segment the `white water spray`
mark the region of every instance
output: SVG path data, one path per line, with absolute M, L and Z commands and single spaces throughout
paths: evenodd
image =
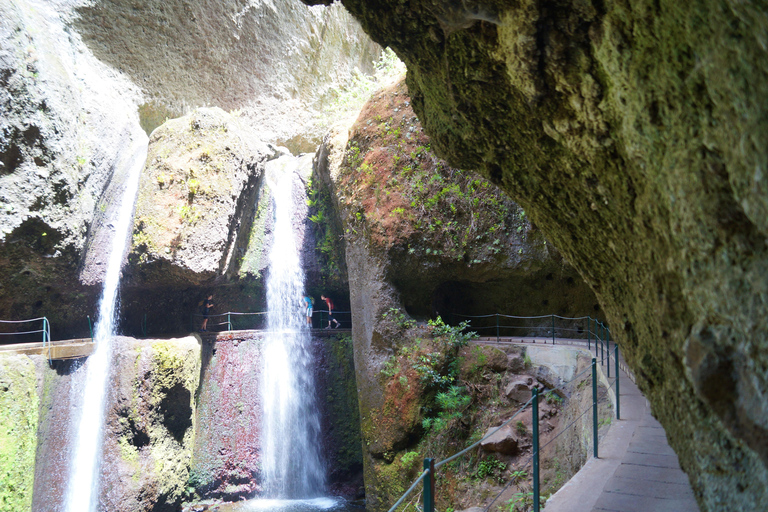
M 148 142 L 145 136 L 136 141 L 123 167 L 128 170 L 118 216 L 114 223 L 114 237 L 107 265 L 102 296 L 100 301 L 98 322 L 95 326 L 94 340 L 96 344 L 95 352 L 89 357 L 81 371 L 85 371 L 85 382 L 79 416 L 77 423 L 73 456 L 65 502 L 67 512 L 94 512 L 98 503 L 100 458 L 102 445 L 106 390 L 110 367 L 117 301 L 117 295 L 122 263 L 133 218 L 134 204 L 138 189 L 139 178 L 146 159 Z
M 325 469 L 320 456 L 320 422 L 316 405 L 309 330 L 306 326 L 302 304 L 304 281 L 293 222 L 304 221 L 295 215 L 294 205 L 305 200 L 304 190 L 294 190 L 298 158 L 285 156 L 268 164 L 267 179 L 273 194 L 275 217 L 267 289 L 267 336 L 264 346 L 262 381 L 262 447 L 261 456 L 265 496 L 270 498 L 293 499 L 319 497 L 325 491 Z

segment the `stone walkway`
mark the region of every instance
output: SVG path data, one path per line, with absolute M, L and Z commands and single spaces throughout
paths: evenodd
M 621 512 L 699 512 L 687 475 L 680 468 L 677 456 L 669 446 L 663 428 L 651 415 L 648 403 L 636 386 L 622 370 L 621 375 L 621 420 L 614 419 L 611 427 L 599 445 L 598 459 L 590 458 L 582 469 L 546 502 L 543 512 L 585 512 L 598 511 Z

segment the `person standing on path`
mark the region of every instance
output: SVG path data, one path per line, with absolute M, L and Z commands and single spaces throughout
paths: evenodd
M 307 323 L 310 329 L 312 328 L 312 320 L 314 300 L 312 297 L 307 295 L 303 299 L 306 304 L 306 313 Z
M 335 323 L 335 328 L 340 327 L 340 323 L 333 316 L 333 301 L 329 298 L 324 295 L 321 295 L 321 299 L 326 302 L 328 309 L 328 325 L 326 329 L 331 329 L 331 322 Z
M 202 308 L 203 321 L 201 327 L 200 332 L 207 332 L 207 326 L 208 318 L 210 310 L 214 305 L 213 300 L 212 302 L 213 295 L 209 295 L 207 299 L 203 301 Z

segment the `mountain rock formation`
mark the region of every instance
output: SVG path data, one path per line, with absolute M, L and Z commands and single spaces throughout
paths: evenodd
M 315 150 L 330 120 L 328 113 L 348 85 L 371 70 L 381 51 L 341 6 L 311 8 L 293 0 L 258 2 L 232 0 L 197 3 L 170 0 L 137 3 L 118 0 L 9 0 L 0 5 L 0 146 L 0 319 L 25 319 L 48 315 L 54 339 L 88 336 L 88 316 L 94 314 L 105 267 L 103 246 L 112 236 L 113 213 L 137 144 L 146 144 L 147 134 L 170 118 L 180 117 L 199 107 L 216 106 L 234 113 L 259 139 L 289 144 L 293 150 Z M 167 310 L 171 297 L 157 298 Z M 140 332 L 138 319 L 130 324 L 134 332 Z
M 399 496 L 396 489 L 407 488 L 408 473 L 395 462 L 422 436 L 422 409 L 431 392 L 415 371 L 402 371 L 402 379 L 409 379 L 406 393 L 386 375 L 395 355 L 417 351 L 428 344 L 434 330 L 416 326 L 412 317 L 424 319 L 439 316 L 458 322 L 470 315 L 486 315 L 499 312 L 520 315 L 538 315 L 551 312 L 572 317 L 594 313 L 595 295 L 530 221 L 523 210 L 489 182 L 471 172 L 449 167 L 430 150 L 431 141 L 414 115 L 404 81 L 374 94 L 352 127 L 337 126 L 317 152 L 315 176 L 319 196 L 330 198 L 341 232 L 328 237 L 343 240 L 345 266 L 348 273 L 355 359 L 366 472 L 366 498 L 368 510 L 387 510 Z M 472 319 L 471 327 L 486 335 L 495 335 L 495 329 L 481 319 Z M 441 358 L 450 358 L 450 349 L 434 341 Z M 501 372 L 507 369 L 507 357 L 502 354 Z M 485 358 L 490 368 L 494 358 Z
M 432 2 L 342 0 L 376 42 L 390 46 L 408 66 L 407 84 L 414 108 L 437 153 L 453 165 L 479 170 L 518 202 L 597 294 L 611 327 L 693 485 L 702 510 L 763 509 L 768 503 L 768 349 L 768 240 L 768 101 L 768 14 L 762 5 L 704 0 L 693 2 L 486 1 Z M 330 0 L 304 0 L 315 5 Z

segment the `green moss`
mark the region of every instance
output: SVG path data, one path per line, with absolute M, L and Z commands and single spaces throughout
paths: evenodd
M 259 198 L 250 233 L 246 250 L 240 261 L 240 267 L 239 274 L 241 278 L 247 275 L 258 276 L 265 265 L 263 260 L 265 252 L 264 247 L 266 240 L 266 228 L 271 200 L 272 191 L 267 187 L 262 187 L 262 193 Z
M 345 248 L 343 242 L 343 230 L 338 219 L 338 214 L 333 198 L 333 192 L 326 183 L 315 174 L 308 185 L 308 195 L 309 217 L 312 222 L 312 228 L 316 242 L 315 257 L 320 267 L 320 281 L 319 286 L 324 290 L 340 290 L 346 288 L 346 273 Z
M 31 509 L 36 449 L 37 445 L 38 405 L 39 400 L 36 391 L 36 377 L 34 364 L 27 356 L 10 356 L 0 355 L 0 512 L 20 512 Z
M 335 471 L 345 473 L 352 470 L 362 464 L 361 422 L 357 404 L 357 394 L 351 338 L 347 336 L 339 336 L 326 341 L 329 347 L 328 360 L 329 367 L 333 368 L 328 382 L 326 400 L 329 415 L 332 419 L 332 429 L 334 433 L 334 442 L 338 448 L 331 463 Z

